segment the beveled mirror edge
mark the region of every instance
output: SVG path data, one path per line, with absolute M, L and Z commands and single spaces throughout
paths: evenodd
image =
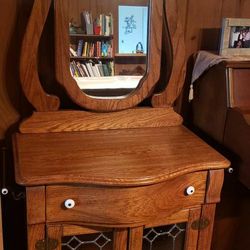
M 83 108 L 96 111 L 112 111 L 121 110 L 134 107 L 147 97 L 152 91 L 160 76 L 160 63 L 162 39 L 163 5 L 163 0 L 150 0 L 150 4 L 149 49 L 148 61 L 150 62 L 146 76 L 143 79 L 136 90 L 123 99 L 104 99 L 100 98 L 96 99 L 89 96 L 80 90 L 76 82 L 71 75 L 69 69 L 69 65 L 70 59 L 68 51 L 69 43 L 68 28 L 69 18 L 65 10 L 67 10 L 68 1 L 60 0 L 54 0 L 55 16 L 55 42 L 56 64 L 56 77 L 58 82 L 62 85 L 73 102 Z

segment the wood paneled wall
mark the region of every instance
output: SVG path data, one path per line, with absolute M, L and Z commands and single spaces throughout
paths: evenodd
M 4 139 L 6 132 L 10 126 L 17 122 L 22 111 L 24 103 L 18 75 L 18 65 L 21 39 L 29 14 L 30 8 L 32 5 L 32 0 L 0 0 L 0 75 L 0 139 Z M 216 50 L 219 40 L 219 30 L 222 17 L 239 17 L 250 18 L 250 0 L 212 0 L 208 1 L 192 0 L 177 0 L 179 5 L 180 15 L 184 28 L 184 34 L 186 42 L 187 58 L 195 52 L 200 49 Z M 105 1 L 93 0 L 89 4 L 95 4 L 95 2 L 103 2 Z M 144 1 L 138 0 L 138 3 Z

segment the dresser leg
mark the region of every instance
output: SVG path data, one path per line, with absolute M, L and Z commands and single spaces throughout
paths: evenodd
M 136 228 L 132 228 L 130 229 L 129 240 L 129 250 L 140 250 L 142 249 L 143 235 L 143 227 L 138 227 Z
M 35 225 L 28 225 L 28 250 L 33 250 L 37 249 L 37 244 L 43 244 L 42 242 L 44 241 L 45 237 L 45 225 L 43 224 L 39 224 Z
M 215 214 L 216 204 L 205 204 L 207 205 L 203 205 L 202 209 L 201 218 L 208 220 L 209 222 L 208 226 L 203 229 L 200 229 L 199 235 L 198 246 L 198 250 L 210 250 L 211 248 L 211 244 L 213 231 L 214 219 Z
M 196 250 L 197 248 L 198 238 L 199 234 L 199 230 L 195 230 L 192 228 L 192 224 L 200 219 L 201 211 L 201 207 L 200 207 L 190 210 L 189 214 L 189 218 L 187 224 L 186 230 L 185 245 L 185 250 Z
M 61 243 L 63 235 L 63 227 L 60 225 L 52 225 L 54 226 L 48 225 L 47 228 L 47 238 L 48 244 L 51 244 L 53 250 L 61 250 L 62 248 Z
M 114 233 L 114 237 L 113 250 L 126 250 L 127 248 L 128 232 L 128 230 L 126 229 L 115 229 Z

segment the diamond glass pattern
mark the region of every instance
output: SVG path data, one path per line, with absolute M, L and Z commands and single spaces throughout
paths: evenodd
M 143 241 L 143 250 L 179 250 L 183 249 L 184 242 L 185 236 L 185 223 L 181 223 L 183 224 L 177 224 L 153 228 L 149 228 L 144 230 Z
M 88 250 L 96 249 L 99 250 L 107 250 L 112 249 L 112 232 L 111 234 L 107 233 L 100 233 L 98 234 L 84 235 L 65 237 L 63 237 L 62 242 L 62 250 Z

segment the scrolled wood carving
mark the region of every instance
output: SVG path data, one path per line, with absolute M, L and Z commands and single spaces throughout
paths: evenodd
M 165 7 L 164 11 L 167 18 L 168 28 L 172 44 L 173 63 L 171 75 L 169 81 L 165 90 L 159 94 L 155 94 L 152 98 L 152 107 L 169 107 L 173 106 L 175 101 L 181 92 L 184 84 L 185 79 L 186 67 L 186 55 L 184 37 L 184 31 L 182 25 L 178 16 L 178 11 L 177 4 L 176 0 L 165 0 Z M 165 71 L 162 69 L 163 73 Z
M 20 77 L 22 88 L 27 99 L 33 106 L 37 111 L 53 111 L 58 110 L 60 103 L 59 98 L 55 96 L 48 95 L 44 90 L 41 85 L 39 78 L 38 71 L 38 49 L 41 36 L 48 14 L 51 4 L 51 0 L 35 0 L 33 6 L 31 14 L 24 37 L 21 50 L 20 67 Z

